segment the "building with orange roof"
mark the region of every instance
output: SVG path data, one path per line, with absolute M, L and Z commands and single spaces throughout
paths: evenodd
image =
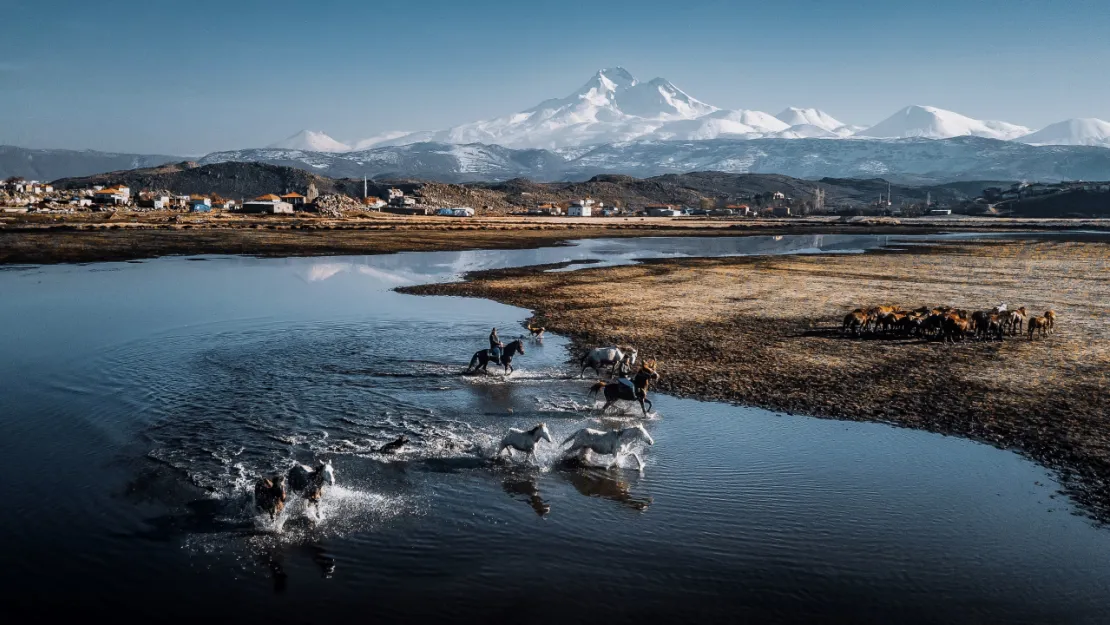
M 260 202 L 280 202 L 282 198 L 274 194 L 266 194 L 256 198 L 255 201 Z
M 295 206 L 297 206 L 305 204 L 306 198 L 302 195 L 294 192 L 290 192 L 280 197 L 280 201 L 286 202 Z

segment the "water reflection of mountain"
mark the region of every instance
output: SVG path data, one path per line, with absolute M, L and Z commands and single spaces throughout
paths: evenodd
M 520 250 L 473 250 L 450 252 L 428 252 L 337 258 L 326 261 L 307 259 L 289 259 L 290 263 L 296 263 L 298 275 L 310 282 L 322 281 L 352 271 L 373 278 L 384 288 L 392 288 L 399 285 L 450 280 L 471 272 L 518 266 L 549 264 L 580 260 L 595 260 L 611 265 L 632 263 L 639 259 L 674 257 L 708 257 L 782 254 L 803 251 L 809 252 L 858 251 L 887 245 L 888 237 L 871 235 L 810 235 L 694 237 L 662 237 L 627 239 L 592 239 L 579 241 L 572 245 Z

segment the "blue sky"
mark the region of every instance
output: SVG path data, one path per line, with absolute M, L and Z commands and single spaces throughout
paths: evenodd
M 693 96 L 716 106 L 777 112 L 787 106 L 815 106 L 848 123 L 870 125 L 908 104 L 930 104 L 982 119 L 998 119 L 1035 127 L 1073 117 L 1110 118 L 1110 10 L 1104 0 L 941 0 L 906 2 L 898 0 L 658 1 L 362 1 L 110 0 L 104 1 L 0 0 L 0 144 L 182 154 L 265 145 L 305 128 L 322 130 L 341 140 L 364 138 L 382 131 L 434 129 L 517 111 L 575 90 L 600 68 L 621 65 L 643 80 L 662 75 Z

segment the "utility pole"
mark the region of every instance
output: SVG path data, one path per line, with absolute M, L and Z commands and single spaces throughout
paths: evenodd
M 364 199 L 368 197 L 367 180 L 366 176 L 364 174 L 364 196 L 363 194 Z

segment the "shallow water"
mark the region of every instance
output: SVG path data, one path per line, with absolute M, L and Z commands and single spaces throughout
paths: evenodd
M 561 336 L 526 342 L 515 374 L 467 377 L 458 374 L 494 325 L 505 340 L 518 336 L 526 311 L 482 300 L 414 297 L 390 291 L 398 285 L 453 279 L 473 269 L 600 258 L 612 264 L 649 256 L 858 251 L 908 238 L 809 235 L 774 238 L 591 240 L 572 247 L 314 259 L 178 258 L 143 262 L 17 268 L 0 272 L 0 455 L 5 603 L 21 612 L 140 619 L 323 621 L 339 618 L 562 622 L 660 619 L 778 622 L 949 622 L 1103 623 L 1110 612 L 1110 533 L 1077 515 L 1049 474 L 1015 455 L 967 441 L 881 425 L 826 421 L 656 395 L 654 414 L 645 423 L 657 444 L 642 449 L 646 471 L 563 468 L 552 446 L 541 443 L 537 465 L 488 459 L 505 428 L 548 422 L 557 443 L 582 426 L 597 426 Z M 259 475 L 323 457 L 333 459 L 339 484 L 326 493 L 319 521 L 294 499 L 276 524 L 252 511 L 250 489 Z M 402 433 L 413 442 L 395 457 L 373 451 Z M 635 422 L 631 409 L 600 425 Z

